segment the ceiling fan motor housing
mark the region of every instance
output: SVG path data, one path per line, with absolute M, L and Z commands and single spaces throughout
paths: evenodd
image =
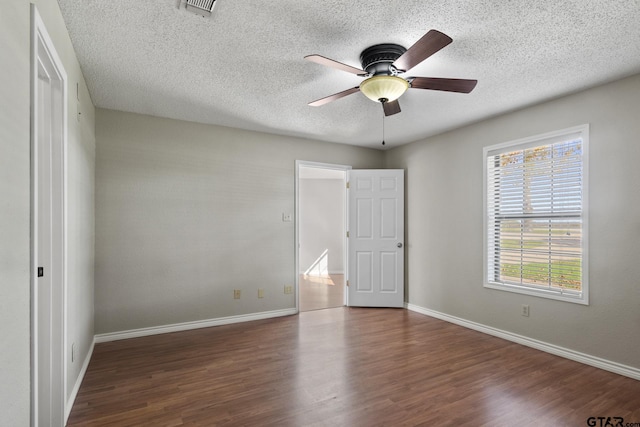
M 360 56 L 360 61 L 363 69 L 370 75 L 393 75 L 397 74 L 397 70 L 392 65 L 394 61 L 405 53 L 407 49 L 400 45 L 394 44 L 378 44 L 365 49 Z

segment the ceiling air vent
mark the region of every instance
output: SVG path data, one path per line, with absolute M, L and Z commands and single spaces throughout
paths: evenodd
M 181 0 L 181 8 L 184 4 L 184 6 L 187 10 L 204 17 L 209 17 L 212 15 L 212 11 L 215 5 L 216 0 Z

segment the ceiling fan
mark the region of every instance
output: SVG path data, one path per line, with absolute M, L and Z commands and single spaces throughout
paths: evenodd
M 475 88 L 478 80 L 423 77 L 400 77 L 399 75 L 405 73 L 452 42 L 450 37 L 436 30 L 432 29 L 408 49 L 396 44 L 379 44 L 366 48 L 360 55 L 362 70 L 317 54 L 305 56 L 307 60 L 361 76 L 366 78 L 360 85 L 317 100 L 308 104 L 312 106 L 320 106 L 360 91 L 371 100 L 382 103 L 385 116 L 389 116 L 401 112 L 400 106 L 397 99 L 409 88 L 469 93 Z

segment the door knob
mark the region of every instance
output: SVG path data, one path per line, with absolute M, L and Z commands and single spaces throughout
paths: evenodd
M 403 244 L 402 243 L 398 243 L 397 246 L 398 248 L 402 248 Z

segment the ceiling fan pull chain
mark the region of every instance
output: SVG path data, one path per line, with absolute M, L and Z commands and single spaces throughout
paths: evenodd
M 384 110 L 383 108 L 382 119 L 382 144 L 384 147 L 385 143 L 385 115 Z M 384 105 L 384 100 L 383 103 Z

